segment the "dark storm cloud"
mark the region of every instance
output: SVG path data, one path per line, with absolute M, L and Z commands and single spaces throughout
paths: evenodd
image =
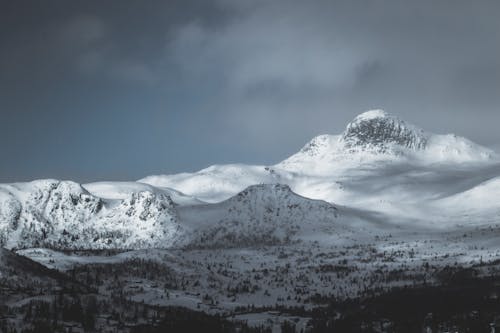
M 500 121 L 500 61 L 499 24 L 500 4 L 496 1 L 238 1 L 70 1 L 14 1 L 4 3 L 0 16 L 0 105 L 2 116 L 0 127 L 0 148 L 5 159 L 0 166 L 2 180 L 20 180 L 46 176 L 82 179 L 135 178 L 151 173 L 163 173 L 198 169 L 212 163 L 233 162 L 273 163 L 295 151 L 311 137 L 320 133 L 338 133 L 357 114 L 369 108 L 382 108 L 432 131 L 456 132 L 484 144 L 500 142 L 496 124 Z

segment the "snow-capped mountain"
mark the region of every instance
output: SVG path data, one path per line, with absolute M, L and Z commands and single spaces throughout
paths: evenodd
M 273 166 L 252 166 L 240 164 L 224 165 L 215 165 L 197 172 L 147 177 L 139 181 L 154 186 L 167 186 L 188 195 L 213 203 L 228 199 L 250 185 L 264 183 L 277 183 L 288 184 L 294 192 L 307 197 L 359 208 L 365 208 L 367 199 L 374 201 L 384 200 L 413 201 L 446 195 L 451 183 L 453 191 L 468 188 L 470 181 L 466 177 L 470 177 L 475 181 L 483 181 L 491 176 L 490 169 L 500 162 L 495 152 L 478 145 L 466 139 L 452 134 L 442 135 L 429 133 L 392 115 L 380 110 L 366 112 L 356 117 L 340 135 L 320 135 L 314 138 L 295 154 Z M 377 191 L 370 196 L 365 195 L 373 189 Z
M 430 165 L 438 163 L 488 163 L 496 160 L 497 156 L 492 150 L 478 145 L 465 138 L 452 134 L 442 135 L 430 133 L 382 110 L 371 110 L 359 115 L 348 125 L 343 133 L 339 135 L 321 135 L 314 138 L 297 153 L 277 164 L 276 168 L 294 172 L 325 176 L 334 173 L 337 168 L 357 168 L 378 165 L 382 162 L 390 163 L 399 162 L 423 165 Z
M 113 248 L 138 248 L 156 246 L 169 246 L 175 237 L 175 233 L 180 227 L 176 218 L 175 205 L 168 195 L 146 191 L 134 192 L 119 200 L 102 199 L 91 194 L 80 185 L 70 181 L 40 180 L 29 183 L 0 185 L 0 217 L 0 225 L 2 245 L 10 248 L 49 247 L 68 249 L 90 248 L 94 249 Z
M 62 248 L 133 248 L 193 246 L 216 247 L 222 245 L 277 243 L 320 236 L 311 230 L 332 230 L 350 232 L 354 222 L 364 221 L 369 224 L 371 217 L 377 215 L 390 223 L 402 225 L 406 223 L 442 227 L 452 223 L 466 223 L 472 213 L 478 213 L 466 202 L 483 197 L 496 197 L 500 194 L 493 180 L 500 176 L 500 162 L 494 152 L 455 135 L 440 135 L 429 133 L 381 110 L 372 110 L 357 116 L 340 135 L 321 135 L 314 138 L 297 153 L 274 166 L 257 166 L 238 164 L 212 166 L 198 172 L 146 177 L 137 182 L 101 182 L 81 185 L 70 181 L 42 180 L 26 183 L 0 185 L 0 244 L 10 248 L 25 248 L 38 246 Z M 495 211 L 491 202 L 489 212 Z M 341 205 L 344 213 L 337 211 Z
M 326 233 L 331 235 L 336 230 L 344 228 L 338 223 L 339 211 L 334 205 L 322 201 L 305 198 L 295 194 L 287 185 L 273 184 L 264 185 L 253 185 L 227 200 L 218 204 L 204 205 L 180 208 L 180 218 L 193 232 L 189 245 L 193 247 L 227 247 L 248 246 L 270 244 L 284 244 L 297 239 L 297 236 L 306 237 L 310 234 Z

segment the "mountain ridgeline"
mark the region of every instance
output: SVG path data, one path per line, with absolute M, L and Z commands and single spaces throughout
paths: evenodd
M 42 180 L 24 184 L 1 185 L 0 192 L 2 197 L 0 212 L 1 219 L 0 232 L 2 245 L 9 248 L 47 247 L 61 249 L 137 248 L 167 246 L 171 244 L 180 225 L 177 220 L 174 203 L 168 195 L 146 192 L 132 192 L 127 198 L 120 200 L 106 200 L 90 194 L 79 184 L 69 181 Z
M 13 249 L 44 247 L 59 249 L 125 249 L 207 247 L 229 247 L 287 243 L 302 240 L 330 240 L 341 231 L 353 233 L 362 224 L 363 228 L 374 227 L 380 219 L 403 224 L 406 217 L 426 223 L 416 211 L 424 208 L 443 218 L 443 223 L 460 216 L 474 203 L 474 198 L 462 193 L 478 193 L 496 196 L 497 188 L 480 186 L 485 182 L 494 181 L 500 174 L 499 160 L 495 152 L 455 135 L 440 135 L 429 133 L 381 110 L 372 110 L 357 116 L 341 135 L 319 135 L 297 153 L 273 166 L 217 165 L 189 174 L 149 176 L 136 182 L 115 182 L 80 184 L 71 181 L 39 180 L 28 183 L 0 184 L 0 246 Z M 486 202 L 486 210 L 495 208 L 497 204 Z M 406 208 L 407 217 L 399 214 L 402 207 Z

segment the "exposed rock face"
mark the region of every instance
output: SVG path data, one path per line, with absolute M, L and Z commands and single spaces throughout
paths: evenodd
M 381 110 L 373 110 L 364 113 L 356 117 L 347 127 L 340 139 L 348 150 L 371 150 L 382 153 L 398 153 L 398 148 L 406 148 L 414 150 L 425 149 L 428 135 L 422 130 L 412 125 L 407 124 L 403 121 Z

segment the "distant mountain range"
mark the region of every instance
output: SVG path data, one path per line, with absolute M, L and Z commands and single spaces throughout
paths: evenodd
M 194 173 L 150 176 L 135 182 L 106 182 L 79 184 L 70 181 L 46 180 L 0 185 L 0 245 L 14 249 L 40 247 L 59 249 L 127 249 L 196 247 L 205 248 L 276 244 L 304 241 L 329 242 L 363 230 L 367 232 L 384 224 L 391 226 L 443 228 L 464 224 L 492 223 L 500 209 L 496 199 L 500 194 L 500 160 L 495 152 L 456 135 L 440 135 L 429 133 L 381 110 L 372 110 L 357 116 L 340 135 L 321 135 L 314 138 L 297 153 L 273 166 L 257 166 L 238 164 L 212 166 Z

